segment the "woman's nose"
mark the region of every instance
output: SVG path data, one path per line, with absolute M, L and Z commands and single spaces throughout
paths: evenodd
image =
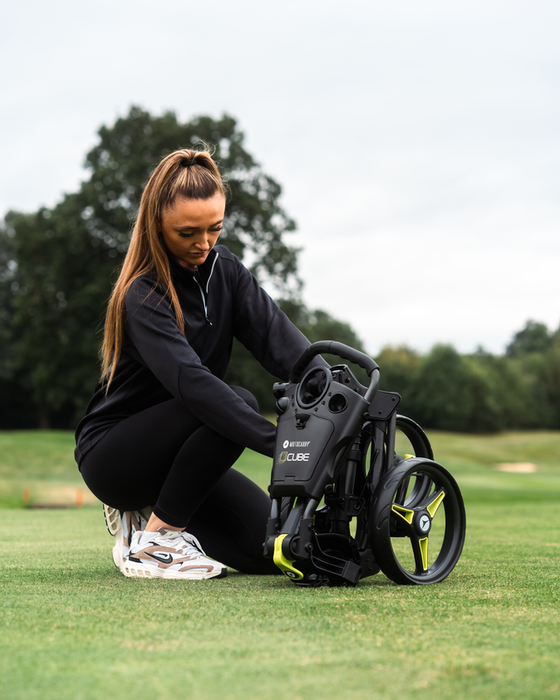
M 209 249 L 209 238 L 207 234 L 203 234 L 199 240 L 198 245 L 201 250 L 205 250 Z

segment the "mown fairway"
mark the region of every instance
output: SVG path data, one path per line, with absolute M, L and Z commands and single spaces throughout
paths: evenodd
M 379 573 L 353 589 L 298 589 L 284 577 L 250 577 L 233 573 L 225 580 L 198 582 L 126 580 L 113 566 L 110 551 L 114 540 L 106 532 L 98 504 L 58 510 L 21 509 L 23 488 L 30 489 L 30 501 L 74 502 L 76 488 L 82 488 L 71 457 L 72 437 L 69 433 L 0 433 L 1 542 L 0 607 L 1 614 L 0 697 L 8 699 L 94 700 L 119 694 L 168 700 L 187 698 L 351 698 L 560 698 L 560 576 L 560 433 L 507 434 L 489 438 L 431 433 L 436 459 L 451 469 L 462 487 L 467 505 L 468 529 L 464 553 L 455 571 L 439 586 L 399 587 Z M 264 486 L 268 477 L 269 461 L 251 453 L 244 455 L 243 469 Z M 495 470 L 496 463 L 528 462 L 536 465 L 536 472 L 512 473 Z

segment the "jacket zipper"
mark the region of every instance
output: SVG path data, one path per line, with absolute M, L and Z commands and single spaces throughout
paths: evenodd
M 201 294 L 205 317 L 209 325 L 213 325 L 209 318 L 206 297 L 208 294 L 209 286 L 219 254 L 216 250 L 216 255 L 214 259 L 209 277 L 206 286 L 206 290 L 204 291 L 201 285 L 196 276 L 192 276 L 197 285 Z

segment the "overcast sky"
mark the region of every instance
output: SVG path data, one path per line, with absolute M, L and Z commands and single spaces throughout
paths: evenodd
M 406 344 L 423 352 L 438 342 L 448 342 L 464 353 L 481 346 L 499 353 L 528 319 L 541 320 L 554 330 L 560 325 L 559 280 L 560 256 L 560 3 L 556 0 L 423 0 L 365 0 L 233 1 L 59 0 L 4 0 L 0 14 L 0 65 L 2 104 L 0 120 L 0 215 L 11 209 L 31 211 L 41 205 L 52 206 L 81 182 L 83 156 L 95 144 L 98 127 L 126 114 L 133 103 L 157 114 L 172 108 L 183 121 L 200 114 L 234 116 L 247 137 L 247 148 L 283 188 L 283 206 L 299 225 L 289 242 L 302 247 L 300 267 L 306 303 L 349 322 L 374 356 L 385 345 Z

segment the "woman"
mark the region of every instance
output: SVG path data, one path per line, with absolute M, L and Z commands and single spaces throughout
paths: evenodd
M 239 260 L 223 246 L 216 246 L 223 223 L 226 199 L 224 186 L 215 163 L 206 151 L 179 150 L 165 157 L 153 173 L 143 194 L 130 246 L 108 306 L 103 347 L 102 377 L 76 433 L 76 458 L 86 484 L 104 504 L 109 531 L 117 537 L 112 558 L 125 576 L 201 579 L 224 577 L 227 565 L 246 573 L 276 573 L 273 563 L 262 558 L 262 546 L 270 504 L 268 496 L 250 480 L 231 468 L 245 447 L 272 457 L 276 427 L 258 414 L 256 402 L 247 390 L 227 386 L 223 381 L 235 335 L 272 374 L 286 380 L 292 365 L 309 343 L 290 322 Z

